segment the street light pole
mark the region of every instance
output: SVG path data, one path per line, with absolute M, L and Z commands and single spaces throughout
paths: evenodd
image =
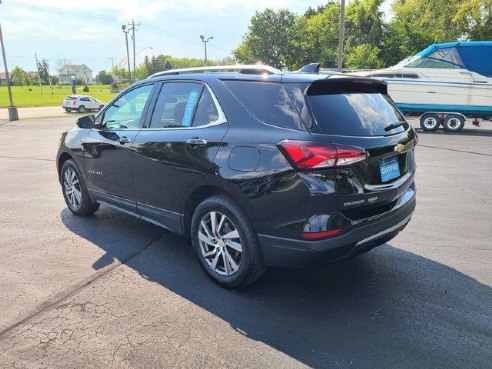
M 337 70 L 341 72 L 342 71 L 343 61 L 343 47 L 344 39 L 345 17 L 345 0 L 340 0 L 340 23 L 339 32 L 338 49 L 338 53 Z
M 136 48 L 135 43 L 136 45 L 135 35 L 136 27 L 141 25 L 139 24 L 141 23 L 136 24 L 132 18 L 132 22 L 128 24 L 128 25 L 132 27 L 128 29 L 128 31 L 132 31 L 133 51 L 133 74 L 135 81 L 136 79 L 135 71 L 136 69 Z
M 205 59 L 204 57 L 205 65 L 206 67 L 207 65 L 207 44 L 209 41 L 209 40 L 213 39 L 213 36 L 211 36 L 207 38 L 202 35 L 200 35 L 200 38 L 201 40 L 204 44 L 204 53 Z
M 122 30 L 125 34 L 126 45 L 127 55 L 127 62 L 129 77 L 130 83 L 132 80 L 131 73 L 130 58 L 129 53 L 128 36 L 129 30 L 126 29 L 126 25 L 122 25 Z
M 5 68 L 5 72 L 7 83 L 8 92 L 9 98 L 9 102 L 10 104 L 8 108 L 9 121 L 13 121 L 18 120 L 18 113 L 17 109 L 14 105 L 11 88 L 10 79 L 7 63 L 4 43 L 3 39 L 3 35 L 1 25 L 0 26 L 0 40 L 2 51 L 3 60 Z

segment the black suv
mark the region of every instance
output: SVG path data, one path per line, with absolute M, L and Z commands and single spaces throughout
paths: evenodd
M 238 66 L 162 72 L 134 84 L 121 93 L 96 116 L 81 117 L 74 128 L 63 134 L 57 158 L 58 173 L 66 204 L 75 215 L 85 216 L 93 213 L 104 204 L 189 238 L 204 270 L 217 282 L 228 287 L 242 287 L 258 279 L 269 266 L 309 266 L 335 261 L 365 252 L 394 238 L 410 221 L 416 202 L 414 148 L 417 142 L 417 135 L 392 102 L 384 82 L 367 78 L 301 73 L 283 73 L 269 67 Z

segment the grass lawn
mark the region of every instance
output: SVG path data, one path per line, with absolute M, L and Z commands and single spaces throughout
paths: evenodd
M 20 107 L 61 106 L 63 99 L 67 96 L 72 94 L 70 85 L 60 87 L 55 86 L 51 90 L 49 86 L 42 86 L 43 94 L 41 94 L 39 86 L 31 86 L 32 91 L 29 91 L 29 87 L 12 86 L 12 93 L 15 106 Z M 88 95 L 107 103 L 117 95 L 110 92 L 110 86 L 106 85 L 89 85 L 89 92 L 82 92 L 83 86 L 77 86 L 77 94 Z M 8 91 L 6 86 L 0 86 L 0 108 L 5 108 L 9 106 Z

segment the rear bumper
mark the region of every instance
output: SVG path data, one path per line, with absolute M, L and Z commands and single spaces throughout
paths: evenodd
M 348 232 L 332 238 L 314 241 L 283 238 L 261 234 L 258 235 L 265 261 L 269 266 L 284 267 L 304 267 L 320 265 L 351 257 L 365 250 L 375 247 L 391 240 L 407 225 L 410 220 L 416 205 L 416 195 L 415 186 L 411 185 L 400 198 L 393 209 L 378 216 L 353 225 Z

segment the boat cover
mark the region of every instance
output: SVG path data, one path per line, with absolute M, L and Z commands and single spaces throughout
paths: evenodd
M 436 59 L 444 60 L 461 67 L 480 74 L 487 77 L 492 77 L 492 41 L 465 41 L 463 42 L 456 42 L 433 44 L 428 47 L 417 54 L 418 56 Z

